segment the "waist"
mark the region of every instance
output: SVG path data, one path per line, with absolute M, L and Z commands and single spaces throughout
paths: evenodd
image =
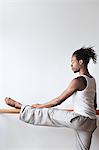
M 74 107 L 74 112 L 86 117 L 89 117 L 91 119 L 96 119 L 96 111 L 92 109 L 90 110 L 77 107 Z

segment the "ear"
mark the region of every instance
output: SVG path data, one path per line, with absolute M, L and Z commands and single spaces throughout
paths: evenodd
M 79 64 L 82 65 L 83 64 L 83 60 L 81 60 L 83 59 L 79 60 Z

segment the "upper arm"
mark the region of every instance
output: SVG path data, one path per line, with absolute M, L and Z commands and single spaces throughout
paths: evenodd
M 61 102 L 68 98 L 69 97 L 75 92 L 78 90 L 79 90 L 80 84 L 79 80 L 76 78 L 74 79 L 73 79 L 65 91 L 58 97 Z

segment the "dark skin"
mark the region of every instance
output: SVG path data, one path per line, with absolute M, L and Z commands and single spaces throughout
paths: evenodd
M 66 90 L 62 92 L 59 96 L 46 103 L 42 104 L 35 104 L 31 105 L 31 107 L 36 108 L 48 108 L 56 106 L 60 104 L 66 100 L 68 98 L 74 94 L 75 92 L 80 91 L 85 89 L 87 85 L 86 79 L 82 76 L 80 75 L 86 75 L 91 78 L 92 78 L 92 77 L 89 72 L 87 67 L 84 63 L 82 59 L 78 61 L 79 60 L 77 60 L 75 55 L 74 54 L 71 58 L 71 68 L 75 74 L 76 73 L 79 72 L 80 77 L 78 77 L 72 80 Z M 5 100 L 6 104 L 7 104 L 13 107 L 18 108 L 20 109 L 22 105 L 22 104 L 10 98 L 6 97 Z M 96 94 L 95 96 L 95 110 L 97 106 L 96 99 Z

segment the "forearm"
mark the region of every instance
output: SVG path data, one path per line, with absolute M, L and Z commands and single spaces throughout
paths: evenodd
M 46 103 L 42 104 L 42 107 L 44 107 L 48 108 L 56 106 L 62 103 L 61 102 L 59 99 L 60 98 L 56 98 Z
M 33 104 L 32 107 L 39 108 L 48 108 L 56 106 L 62 103 L 60 102 L 59 98 L 54 98 L 56 99 L 53 99 L 50 101 L 46 103 L 42 104 Z

